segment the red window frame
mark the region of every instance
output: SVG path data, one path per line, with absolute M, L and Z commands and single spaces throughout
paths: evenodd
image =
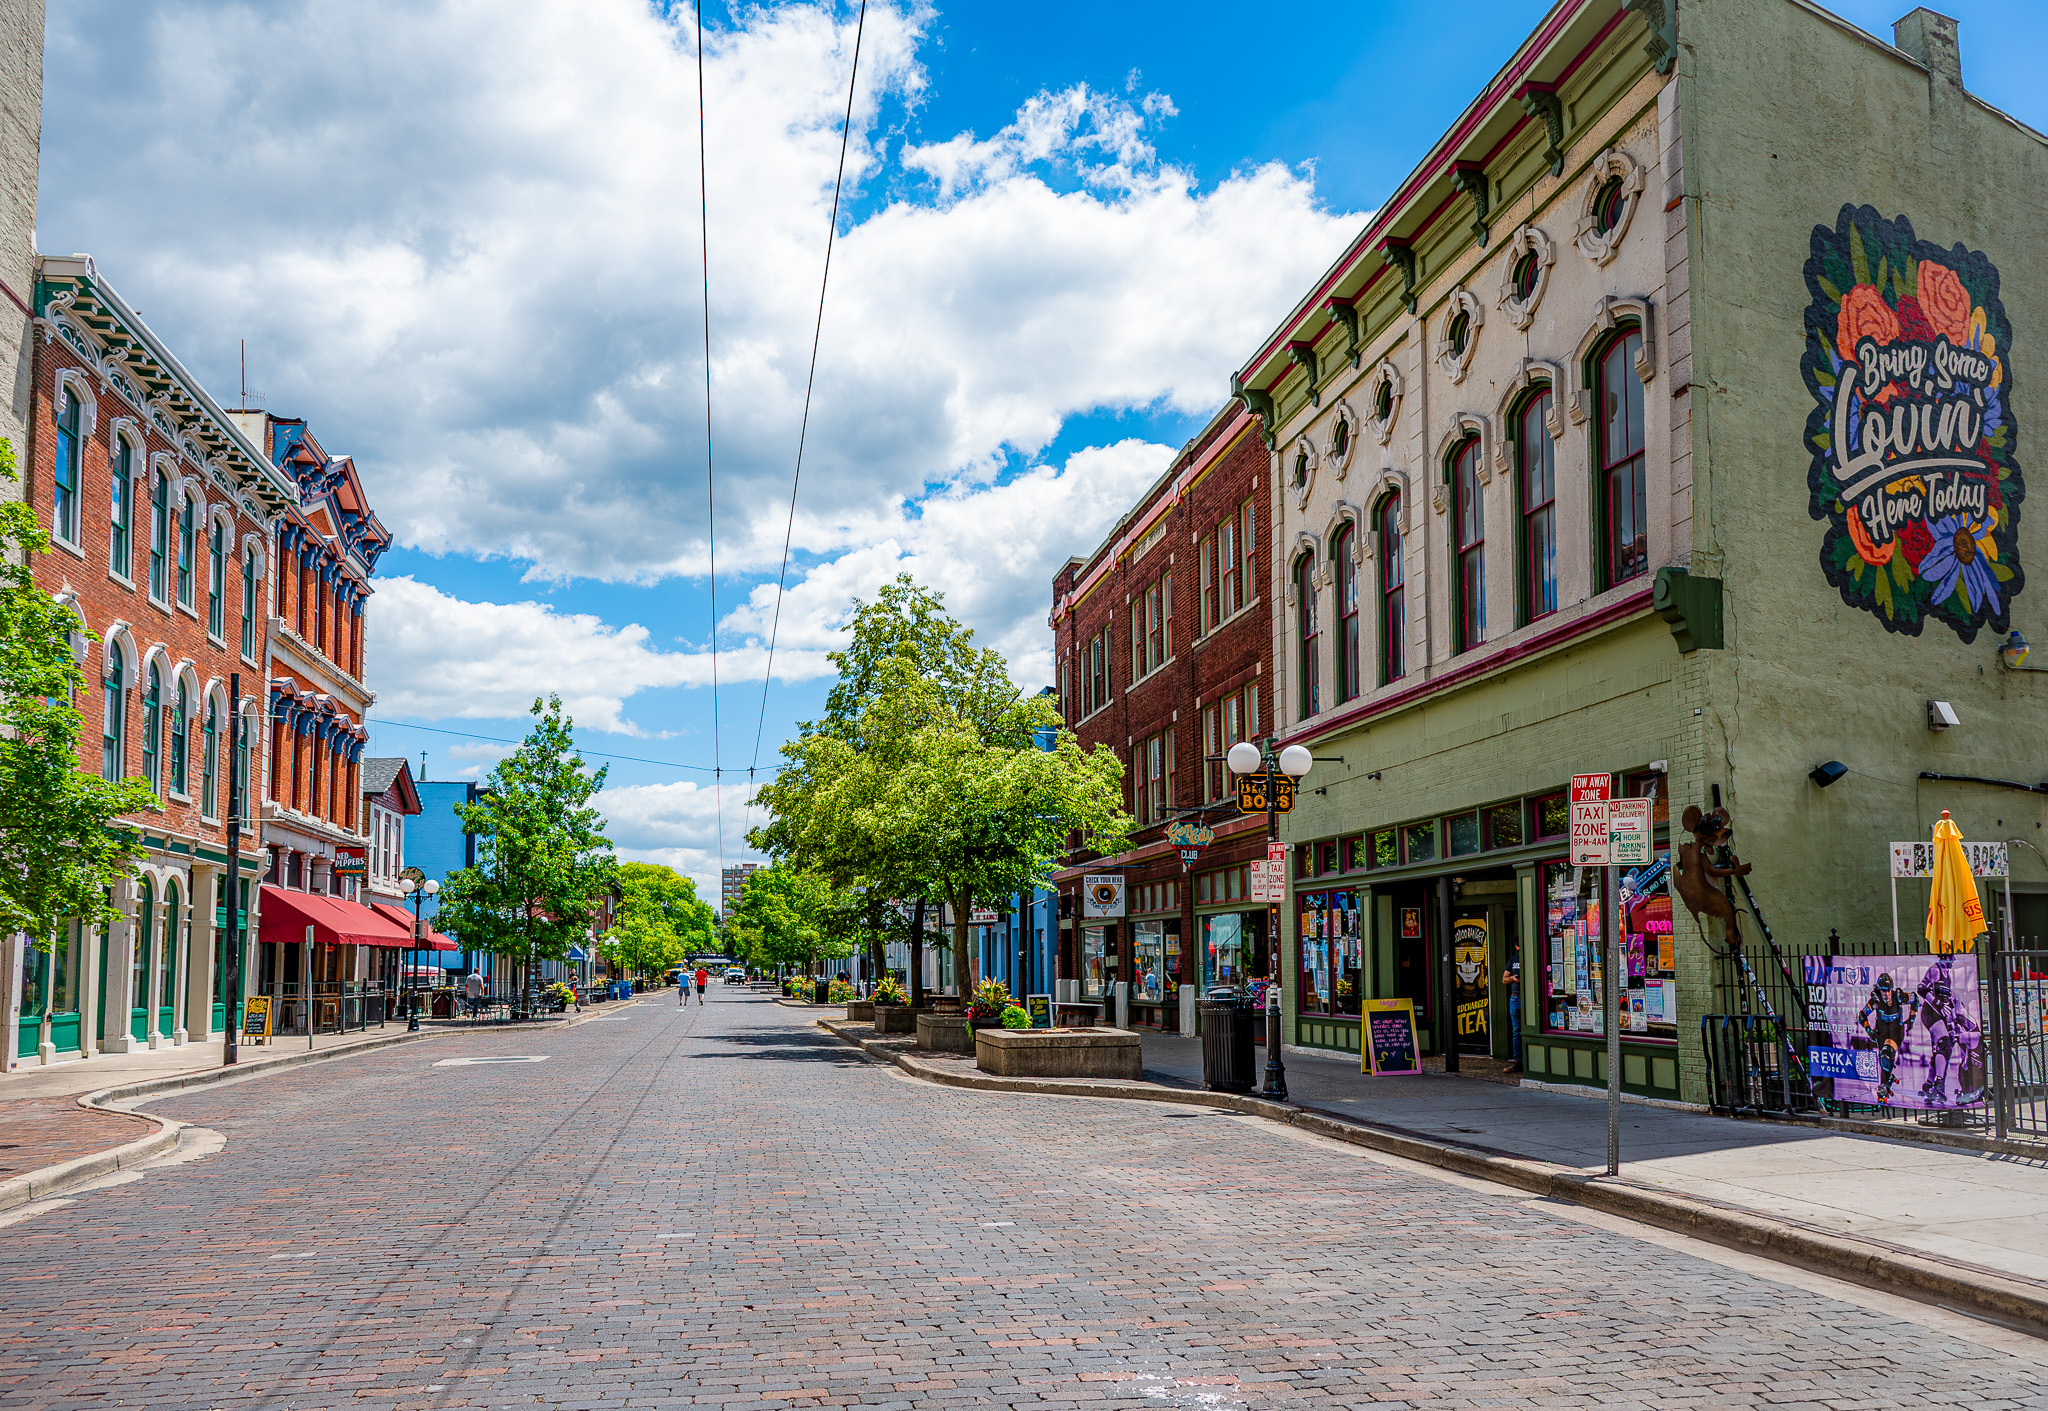
M 1555 489 L 1556 448 L 1547 423 L 1553 407 L 1553 390 L 1546 387 L 1530 396 L 1521 409 L 1517 424 L 1517 450 L 1522 536 L 1524 621 L 1534 621 L 1557 609 Z
M 1645 429 L 1643 423 L 1645 399 L 1635 362 L 1643 344 L 1640 329 L 1632 327 L 1611 341 L 1600 354 L 1597 394 L 1600 417 L 1598 434 L 1605 579 L 1610 588 L 1648 572 Z
M 1484 518 L 1479 474 L 1481 450 L 1479 438 L 1471 437 L 1454 451 L 1452 469 L 1457 641 L 1455 650 L 1467 652 L 1485 641 Z

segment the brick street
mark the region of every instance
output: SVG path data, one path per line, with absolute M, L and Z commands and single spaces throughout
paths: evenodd
M 1765 1275 L 1515 1197 L 1413 1173 L 1234 1116 L 1136 1103 L 968 1092 L 916 1083 L 817 1032 L 803 1013 L 713 987 L 711 1006 L 679 1012 L 665 995 L 573 1028 L 466 1033 L 163 1100 L 154 1109 L 226 1135 L 224 1151 L 40 1210 L 0 1234 L 0 1407 L 873 1407 L 1712 1406 L 2048 1405 L 2041 1344 L 1967 1340 L 1881 1305 L 1813 1292 L 1813 1277 Z M 444 1059 L 534 1055 L 546 1062 L 446 1065 Z

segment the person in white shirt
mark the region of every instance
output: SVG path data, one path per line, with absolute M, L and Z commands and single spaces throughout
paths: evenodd
M 481 1003 L 484 987 L 482 977 L 475 972 L 470 972 L 464 983 L 464 992 L 466 1003 L 472 1018 L 476 1016 Z

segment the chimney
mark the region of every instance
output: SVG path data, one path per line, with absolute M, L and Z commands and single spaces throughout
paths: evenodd
M 1945 78 L 1958 87 L 1962 87 L 1957 20 L 1920 6 L 1894 24 L 1894 41 L 1897 48 L 1927 68 L 1932 76 Z

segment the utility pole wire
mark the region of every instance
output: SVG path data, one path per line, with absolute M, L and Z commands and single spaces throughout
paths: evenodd
M 707 544 L 710 596 L 710 648 L 713 694 L 714 804 L 717 820 L 720 873 L 722 878 L 725 862 L 722 805 L 722 773 L 720 747 L 715 536 L 715 480 L 713 471 L 712 400 L 708 271 L 708 176 L 705 107 L 703 30 L 702 15 L 704 0 L 697 0 L 695 11 L 697 90 L 699 114 L 700 176 L 700 266 L 702 274 L 705 431 L 707 495 Z

